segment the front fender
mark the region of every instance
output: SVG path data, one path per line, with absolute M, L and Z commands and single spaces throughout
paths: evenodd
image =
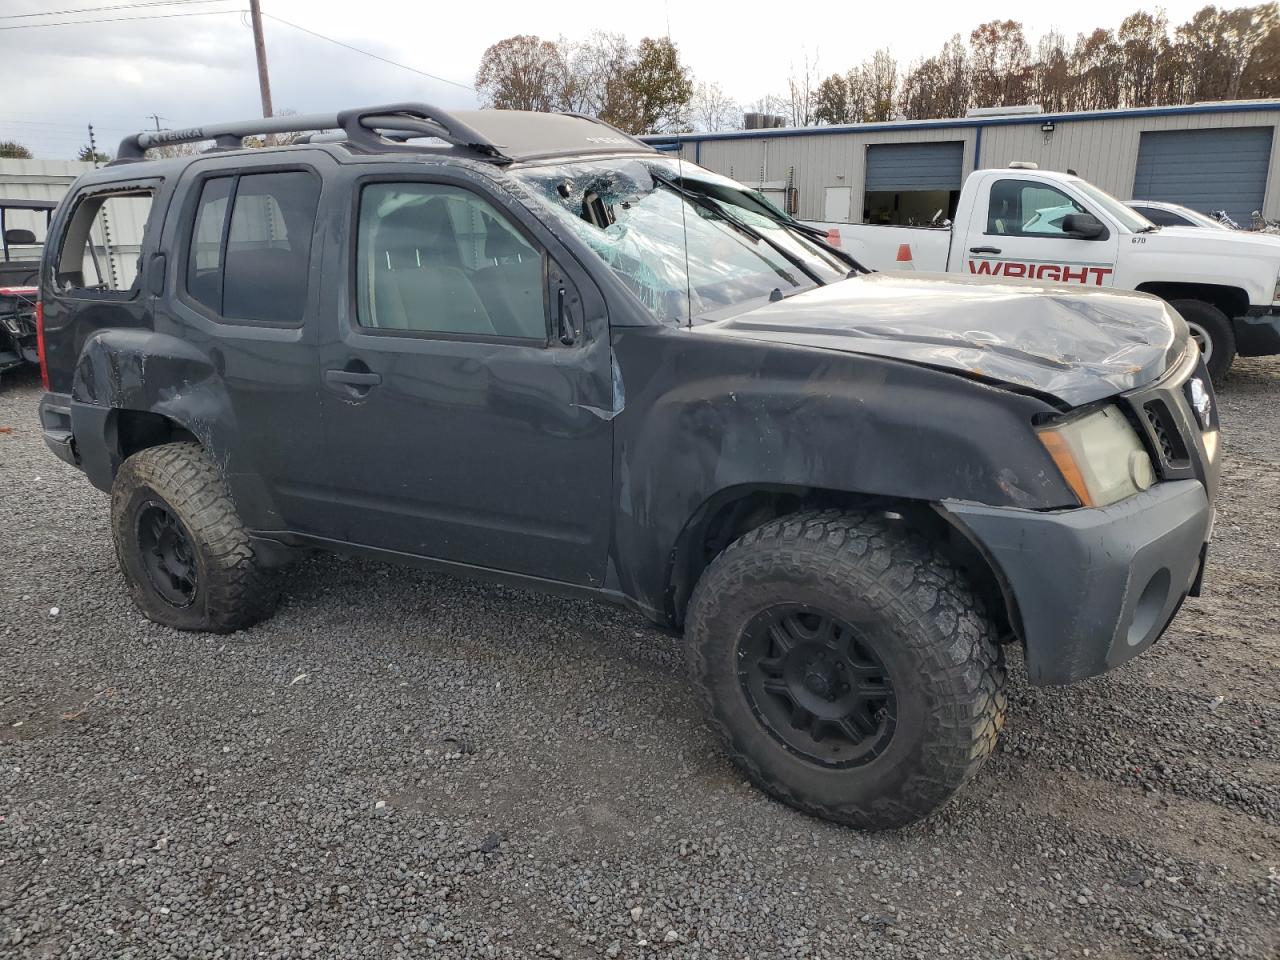
M 628 407 L 615 423 L 617 498 L 616 557 L 624 591 L 650 614 L 662 609 L 671 552 L 687 522 L 708 500 L 731 488 L 802 488 L 923 501 L 958 500 L 1035 509 L 1074 506 L 1076 501 L 1030 428 L 1035 415 L 1056 412 L 1048 403 L 949 373 L 875 357 L 703 337 L 695 333 L 651 328 L 618 336 L 615 347 L 628 397 Z
M 1140 247 L 1128 257 L 1122 255 L 1117 276 L 1117 285 L 1136 289 L 1155 284 L 1187 286 L 1194 285 L 1238 290 L 1244 293 L 1249 305 L 1266 305 L 1271 303 L 1280 266 L 1280 242 L 1274 251 L 1259 252 L 1252 249 L 1252 245 L 1242 243 L 1204 251 L 1167 253 L 1159 246 L 1149 249 Z

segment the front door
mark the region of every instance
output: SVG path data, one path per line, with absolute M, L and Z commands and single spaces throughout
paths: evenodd
M 326 301 L 339 305 L 322 331 L 321 370 L 328 463 L 321 479 L 350 543 L 581 584 L 601 584 L 604 575 L 611 507 L 613 382 L 607 319 L 597 290 L 565 254 L 548 251 L 555 243 L 525 211 L 508 208 L 465 174 L 429 180 L 371 178 L 352 173 L 350 192 L 358 201 L 342 211 L 351 221 L 350 266 L 328 278 Z
M 980 207 L 971 221 L 965 245 L 965 267 L 972 274 L 1096 286 L 1114 286 L 1118 238 L 1112 229 L 1097 238 L 1085 239 L 1069 235 L 1064 228 L 1064 218 L 1071 214 L 1096 213 L 1064 192 L 1046 183 L 1010 177 L 990 182 L 985 220 Z

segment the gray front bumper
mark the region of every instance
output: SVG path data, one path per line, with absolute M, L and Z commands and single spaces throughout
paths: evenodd
M 1014 623 L 1020 624 L 1029 679 L 1034 684 L 1065 683 L 1101 674 L 1140 654 L 1162 634 L 1199 577 L 1214 511 L 1199 480 L 1164 482 L 1111 506 L 1044 513 L 946 501 L 941 507 L 995 563 L 1014 606 Z

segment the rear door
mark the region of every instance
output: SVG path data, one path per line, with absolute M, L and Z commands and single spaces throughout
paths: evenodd
M 973 274 L 1097 286 L 1114 286 L 1118 238 L 1112 227 L 1099 238 L 1086 239 L 1070 236 L 1063 227 L 1065 216 L 1087 212 L 1107 224 L 1107 218 L 1051 183 L 1012 176 L 999 176 L 983 181 L 975 209 L 967 224 L 968 232 L 964 246 L 965 271 Z
M 173 334 L 206 354 L 219 375 L 217 384 L 182 384 L 180 389 L 196 396 L 207 390 L 210 417 L 220 417 L 216 432 L 224 467 L 243 514 L 265 528 L 324 535 L 333 533 L 331 511 L 314 499 L 310 482 L 323 449 L 315 323 L 323 246 L 315 238 L 323 165 L 337 165 L 320 151 L 291 151 L 288 164 L 278 156 L 212 158 L 192 164 L 183 174 L 178 202 L 165 223 L 170 295 L 156 301 L 156 332 Z M 230 411 L 221 410 L 215 390 L 224 388 L 230 400 Z
M 344 190 L 329 208 L 330 218 L 343 226 L 349 261 L 326 270 L 321 351 L 326 439 L 326 461 L 315 481 L 345 524 L 342 538 L 350 543 L 579 584 L 603 583 L 612 509 L 612 419 L 616 404 L 608 325 L 602 298 L 590 279 L 540 223 L 470 170 L 425 174 L 401 164 L 376 172 L 348 167 Z

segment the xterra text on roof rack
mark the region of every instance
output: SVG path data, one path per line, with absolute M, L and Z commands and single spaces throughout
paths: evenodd
M 40 279 L 45 396 L 39 409 L 48 446 L 110 495 L 114 542 L 133 597 L 149 618 L 184 629 L 228 631 L 246 627 L 272 610 L 271 570 L 298 548 L 338 550 L 623 603 L 686 636 L 692 677 L 731 756 L 754 782 L 785 802 L 821 816 L 872 829 L 904 824 L 938 809 L 990 753 L 1004 716 L 1002 643 L 1020 643 L 1032 683 L 1065 683 L 1115 668 L 1155 642 L 1200 578 L 1217 484 L 1218 419 L 1212 389 L 1184 321 L 1164 302 L 1142 294 L 867 273 L 736 182 L 669 158 L 589 118 L 496 111 L 450 114 L 422 104 L 400 105 L 129 137 L 117 162 L 78 181 L 56 214 Z M 95 218 L 115 204 L 148 224 L 137 261 L 111 263 L 94 241 Z M 242 136 L 321 127 L 343 131 L 288 147 L 244 150 Z M 150 144 L 215 139 L 217 147 L 193 158 L 143 160 Z

